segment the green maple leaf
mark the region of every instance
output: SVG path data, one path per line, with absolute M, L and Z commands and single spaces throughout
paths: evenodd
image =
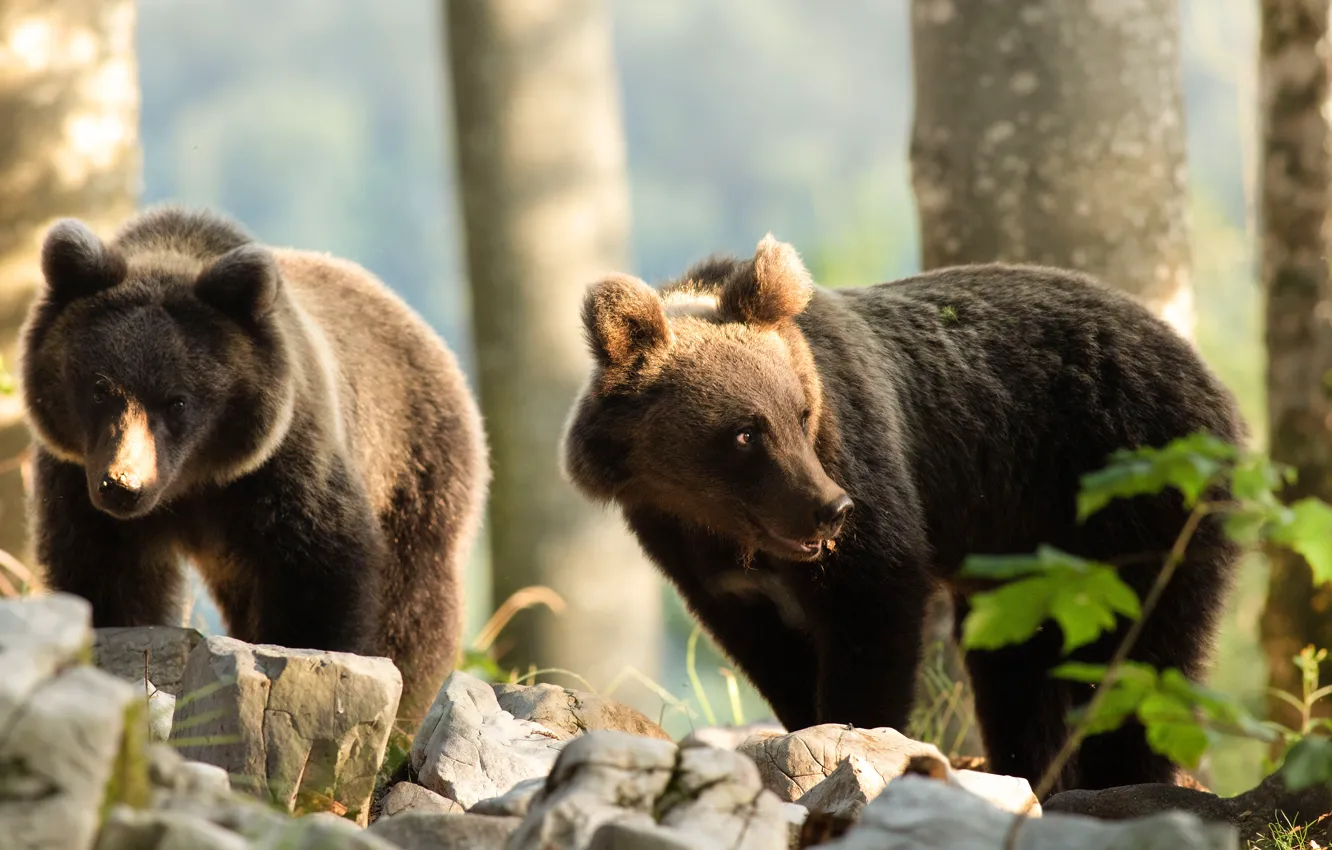
M 1302 556 L 1309 563 L 1315 583 L 1321 584 L 1332 580 L 1332 506 L 1316 498 L 1310 497 L 1295 502 L 1278 520 L 1270 536 L 1274 542 L 1287 546 Z
M 1282 766 L 1283 778 L 1289 791 L 1298 791 L 1319 783 L 1332 786 L 1332 740 L 1319 736 L 1307 736 L 1298 741 L 1289 751 Z
M 1063 651 L 1067 653 L 1094 640 L 1103 633 L 1115 629 L 1117 613 L 1133 619 L 1140 615 L 1139 601 L 1132 589 L 1122 582 L 1112 567 L 1083 559 L 1049 546 L 1042 546 L 1032 555 L 1004 556 L 978 556 L 967 559 L 962 572 L 967 576 L 992 580 L 1008 579 L 1025 575 L 1029 577 L 1007 583 L 995 590 L 974 594 L 970 600 L 971 610 L 963 624 L 963 644 L 966 648 L 991 649 L 1023 642 L 1035 634 L 1045 620 L 1054 619 L 1064 635 Z
M 1112 454 L 1105 468 L 1082 476 L 1078 502 L 1078 517 L 1081 522 L 1115 499 L 1159 493 L 1168 488 L 1178 489 L 1183 495 L 1186 505 L 1192 507 L 1205 490 L 1237 455 L 1236 447 L 1204 432 L 1198 432 L 1172 441 L 1164 446 L 1119 450 Z

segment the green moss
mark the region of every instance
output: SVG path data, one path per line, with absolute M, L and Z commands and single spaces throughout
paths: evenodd
M 121 741 L 104 793 L 101 814 L 103 820 L 114 805 L 121 803 L 137 808 L 145 808 L 150 804 L 151 788 L 149 777 L 147 753 L 148 741 L 148 716 L 146 702 L 133 698 L 124 711 Z

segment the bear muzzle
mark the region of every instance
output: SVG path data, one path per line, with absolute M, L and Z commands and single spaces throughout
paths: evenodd
M 112 430 L 109 437 L 89 461 L 87 472 L 90 497 L 95 507 L 117 518 L 128 519 L 145 513 L 155 505 L 158 488 L 157 442 L 146 412 L 136 404 L 129 404 Z M 110 462 L 102 460 L 110 454 Z

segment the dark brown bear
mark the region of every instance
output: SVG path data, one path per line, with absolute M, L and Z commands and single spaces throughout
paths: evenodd
M 969 553 L 1028 553 L 1044 542 L 1090 558 L 1125 560 L 1124 578 L 1143 595 L 1185 520 L 1178 494 L 1116 501 L 1082 526 L 1075 519 L 1079 475 L 1102 467 L 1115 448 L 1159 445 L 1200 429 L 1236 443 L 1244 434 L 1232 397 L 1184 340 L 1139 305 L 1080 274 L 1047 268 L 999 265 L 952 268 L 872 287 L 832 291 L 815 288 L 793 249 L 768 236 L 751 260 L 711 259 L 659 291 L 630 276 L 613 276 L 589 288 L 583 316 L 596 364 L 565 434 L 565 466 L 573 482 L 592 499 L 618 504 L 642 546 L 790 730 L 825 722 L 903 729 L 911 706 L 927 597 L 942 584 L 965 615 L 963 589 L 951 581 Z M 1037 780 L 1065 739 L 1067 709 L 1090 698 L 1088 688 L 1048 677 L 1063 637 L 1051 623 L 1026 645 L 967 657 L 991 770 Z M 1205 524 L 1139 640 L 1134 657 L 1200 677 L 1229 584 L 1236 551 L 1215 524 Z M 1088 739 L 1058 786 L 1092 788 L 1172 779 L 1173 768 L 1148 748 L 1140 725 Z M 1107 637 L 1075 654 L 1081 660 L 1107 660 L 1114 644 Z
M 41 260 L 47 287 L 31 308 L 22 338 L 21 384 L 30 423 L 38 439 L 33 514 L 37 551 L 50 587 L 89 599 L 96 627 L 178 622 L 182 556 L 196 563 L 234 637 L 257 643 L 388 656 L 399 666 L 405 683 L 400 718 L 418 719 L 457 657 L 461 636 L 461 571 L 473 542 L 489 477 L 479 412 L 453 355 L 422 320 L 364 268 L 330 256 L 262 246 L 232 222 L 212 214 L 162 207 L 133 218 L 108 245 L 74 219 L 58 222 L 46 237 Z

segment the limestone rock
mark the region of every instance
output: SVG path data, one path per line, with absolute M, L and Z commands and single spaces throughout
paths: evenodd
M 447 679 L 424 717 L 411 748 L 411 766 L 423 786 L 470 809 L 478 801 L 505 793 L 521 780 L 544 776 L 549 772 L 565 742 L 555 733 L 532 721 L 517 719 L 500 707 L 495 693 L 487 683 L 456 670 Z
M 507 847 L 511 850 L 545 850 L 553 847 L 582 850 L 592 847 L 687 848 L 694 850 L 784 850 L 791 840 L 791 816 L 775 796 L 763 788 L 756 766 L 746 757 L 730 751 L 704 747 L 678 748 L 668 742 L 608 731 L 591 732 L 569 742 Z
M 664 796 L 676 768 L 678 751 L 674 743 L 604 731 L 581 736 L 570 741 L 555 764 L 544 786 L 533 800 L 527 815 L 509 841 L 508 850 L 543 850 L 552 846 L 566 850 L 581 850 L 588 847 L 596 830 L 604 823 L 619 821 L 651 828 L 655 825 L 652 813 L 659 799 Z
M 158 743 L 149 747 L 146 753 L 149 779 L 155 790 L 159 792 L 201 795 L 206 796 L 230 793 L 230 780 L 225 770 L 216 766 L 184 759 L 175 749 L 165 744 Z
M 953 784 L 981 797 L 1002 810 L 1015 813 L 1024 813 L 1032 817 L 1040 817 L 1043 813 L 1042 807 L 1037 800 L 1028 780 L 1024 778 L 994 774 L 970 770 L 953 770 L 950 775 L 948 781 Z
M 181 686 L 193 698 L 176 706 L 171 740 L 185 758 L 222 766 L 231 776 L 234 786 L 293 811 L 298 801 L 321 795 L 341 804 L 361 825 L 366 822 L 377 770 L 382 762 L 402 688 L 401 675 L 389 659 L 270 646 L 256 646 L 216 635 L 199 644 L 190 657 Z
M 140 723 L 133 687 L 90 666 L 72 666 L 40 682 L 40 688 L 0 688 L 0 714 L 7 718 L 0 744 L 0 835 L 11 850 L 34 850 L 58 847 L 85 848 L 91 846 L 98 827 L 99 810 L 111 787 L 113 800 L 128 788 L 122 787 L 133 765 L 121 762 L 122 745 L 127 739 L 142 745 L 141 735 L 131 733 L 126 723 Z M 52 644 L 29 643 L 42 664 L 55 664 L 62 653 L 77 644 L 74 627 L 53 622 Z M 0 682 L 30 676 L 38 666 L 31 665 L 17 669 L 4 666 L 12 652 L 0 652 Z M 142 776 L 145 794 L 148 779 Z
M 43 682 L 60 670 L 85 659 L 92 639 L 91 607 L 85 599 L 69 594 L 58 593 L 0 601 L 0 729 L 11 723 L 11 714 L 27 704 L 29 695 Z
M 527 814 L 532 800 L 545 784 L 546 778 L 544 776 L 521 781 L 515 785 L 505 794 L 480 801 L 467 810 L 472 813 L 498 816 L 522 817 Z
M 786 729 L 774 721 L 760 721 L 741 726 L 721 727 L 705 727 L 694 730 L 678 742 L 681 747 L 707 746 L 723 749 L 736 750 L 752 738 L 771 738 L 786 734 Z
M 797 800 L 798 804 L 810 811 L 845 818 L 857 818 L 864 806 L 881 792 L 887 784 L 883 776 L 864 759 L 857 755 L 853 754 L 846 757 L 828 777 L 814 786 Z
M 419 785 L 409 782 L 399 782 L 389 789 L 381 804 L 381 818 L 394 816 L 404 812 L 412 811 L 439 814 L 463 813 L 463 809 L 458 803 Z
M 912 775 L 891 780 L 883 792 L 864 808 L 859 822 L 841 837 L 823 846 L 832 850 L 1003 850 L 1009 827 L 1016 815 L 998 809 L 986 801 L 948 783 Z M 1223 824 L 1207 824 L 1190 814 L 1171 812 L 1131 821 L 1111 823 L 1075 816 L 1046 813 L 1044 817 L 1025 819 L 1010 850 L 1206 850 L 1238 850 L 1238 839 L 1233 827 Z
M 148 810 L 140 811 L 121 805 L 112 809 L 101 829 L 94 850 L 249 850 L 250 844 L 245 838 L 208 821 L 177 812 Z
M 423 812 L 406 812 L 393 818 L 378 821 L 370 827 L 369 833 L 383 839 L 404 850 L 503 850 L 509 837 L 520 823 L 520 819 L 512 817 L 496 817 L 472 814 L 443 814 Z
M 359 827 L 350 821 L 326 812 L 320 812 L 284 821 L 280 829 L 273 830 L 252 844 L 254 850 L 398 850 L 395 845 L 381 837 Z
M 189 656 L 204 639 L 202 634 L 195 629 L 169 626 L 145 626 L 141 627 L 112 627 L 96 629 L 93 636 L 92 653 L 93 663 L 101 669 L 127 681 L 141 683 L 145 675 L 167 694 L 179 698 L 182 679 Z
M 765 786 L 784 801 L 795 801 L 829 776 L 849 755 L 857 755 L 887 782 L 901 775 L 909 759 L 918 755 L 929 755 L 947 763 L 941 752 L 933 745 L 913 740 L 890 728 L 860 729 L 838 724 L 822 724 L 779 736 L 755 735 L 740 745 L 739 751 L 754 759 Z
M 546 683 L 530 686 L 507 684 L 492 685 L 500 707 L 519 719 L 534 721 L 554 733 L 563 741 L 588 731 L 601 730 L 615 730 L 663 740 L 671 740 L 661 727 L 637 710 L 597 695 L 570 690 Z

